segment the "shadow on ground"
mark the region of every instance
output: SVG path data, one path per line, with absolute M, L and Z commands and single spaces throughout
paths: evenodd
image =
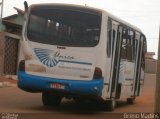
M 76 103 L 72 100 L 66 100 L 68 101 L 63 101 L 63 103 L 58 107 L 43 106 L 43 105 L 35 107 L 29 107 L 29 109 L 38 111 L 46 113 L 45 112 L 49 113 L 47 112 L 51 113 L 53 112 L 60 113 L 75 114 L 79 114 L 92 115 L 90 114 L 94 115 L 95 113 L 95 115 L 103 113 L 110 113 L 110 111 L 106 111 L 102 110 L 100 105 L 99 105 L 94 102 L 90 102 Z M 127 101 L 118 101 L 117 104 L 116 109 L 126 107 L 131 105 L 129 105 L 125 102 Z

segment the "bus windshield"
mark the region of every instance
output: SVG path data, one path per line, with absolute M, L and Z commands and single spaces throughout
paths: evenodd
M 28 39 L 34 42 L 36 42 L 46 44 L 63 46 L 80 47 L 93 47 L 97 45 L 99 41 L 100 36 L 101 22 L 101 15 L 100 13 L 95 14 L 95 13 L 78 10 L 60 9 L 42 8 L 44 9 L 31 9 L 29 17 L 28 25 L 27 30 L 27 35 Z

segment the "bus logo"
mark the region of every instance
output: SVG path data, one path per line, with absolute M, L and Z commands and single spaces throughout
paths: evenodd
M 60 52 L 46 49 L 34 48 L 35 53 L 39 60 L 45 65 L 49 67 L 54 67 L 55 66 L 60 62 L 64 62 L 68 60 L 69 60 L 69 61 L 74 59 L 74 57 L 72 56 L 61 55 Z
M 53 67 L 57 65 L 59 61 L 58 60 L 56 56 L 55 58 L 55 54 L 54 51 L 45 49 L 34 48 L 35 53 L 39 60 L 45 65 L 49 67 Z

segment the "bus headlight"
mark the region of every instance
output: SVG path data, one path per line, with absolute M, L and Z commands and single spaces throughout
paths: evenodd
M 28 64 L 30 65 L 26 66 L 26 71 L 35 72 L 46 72 L 46 68 L 43 66 L 36 64 Z

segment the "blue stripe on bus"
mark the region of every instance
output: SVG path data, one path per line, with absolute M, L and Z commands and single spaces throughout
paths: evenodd
M 62 79 L 47 77 L 38 76 L 25 73 L 24 71 L 19 71 L 18 74 L 18 87 L 26 91 L 31 92 L 36 92 L 51 91 L 54 89 L 52 88 L 50 86 L 51 84 L 56 83 L 62 84 L 65 85 L 65 89 L 63 89 L 63 90 L 64 92 L 74 94 L 81 94 L 90 95 L 99 96 L 97 97 L 102 96 L 103 82 L 103 78 L 101 79 L 95 79 L 87 81 L 79 80 L 74 80 Z M 56 91 L 62 90 L 62 89 L 55 89 L 53 90 Z
M 83 62 L 73 61 L 63 60 L 59 60 L 59 62 L 65 62 L 70 63 L 83 64 L 88 65 L 92 65 L 92 63 Z

